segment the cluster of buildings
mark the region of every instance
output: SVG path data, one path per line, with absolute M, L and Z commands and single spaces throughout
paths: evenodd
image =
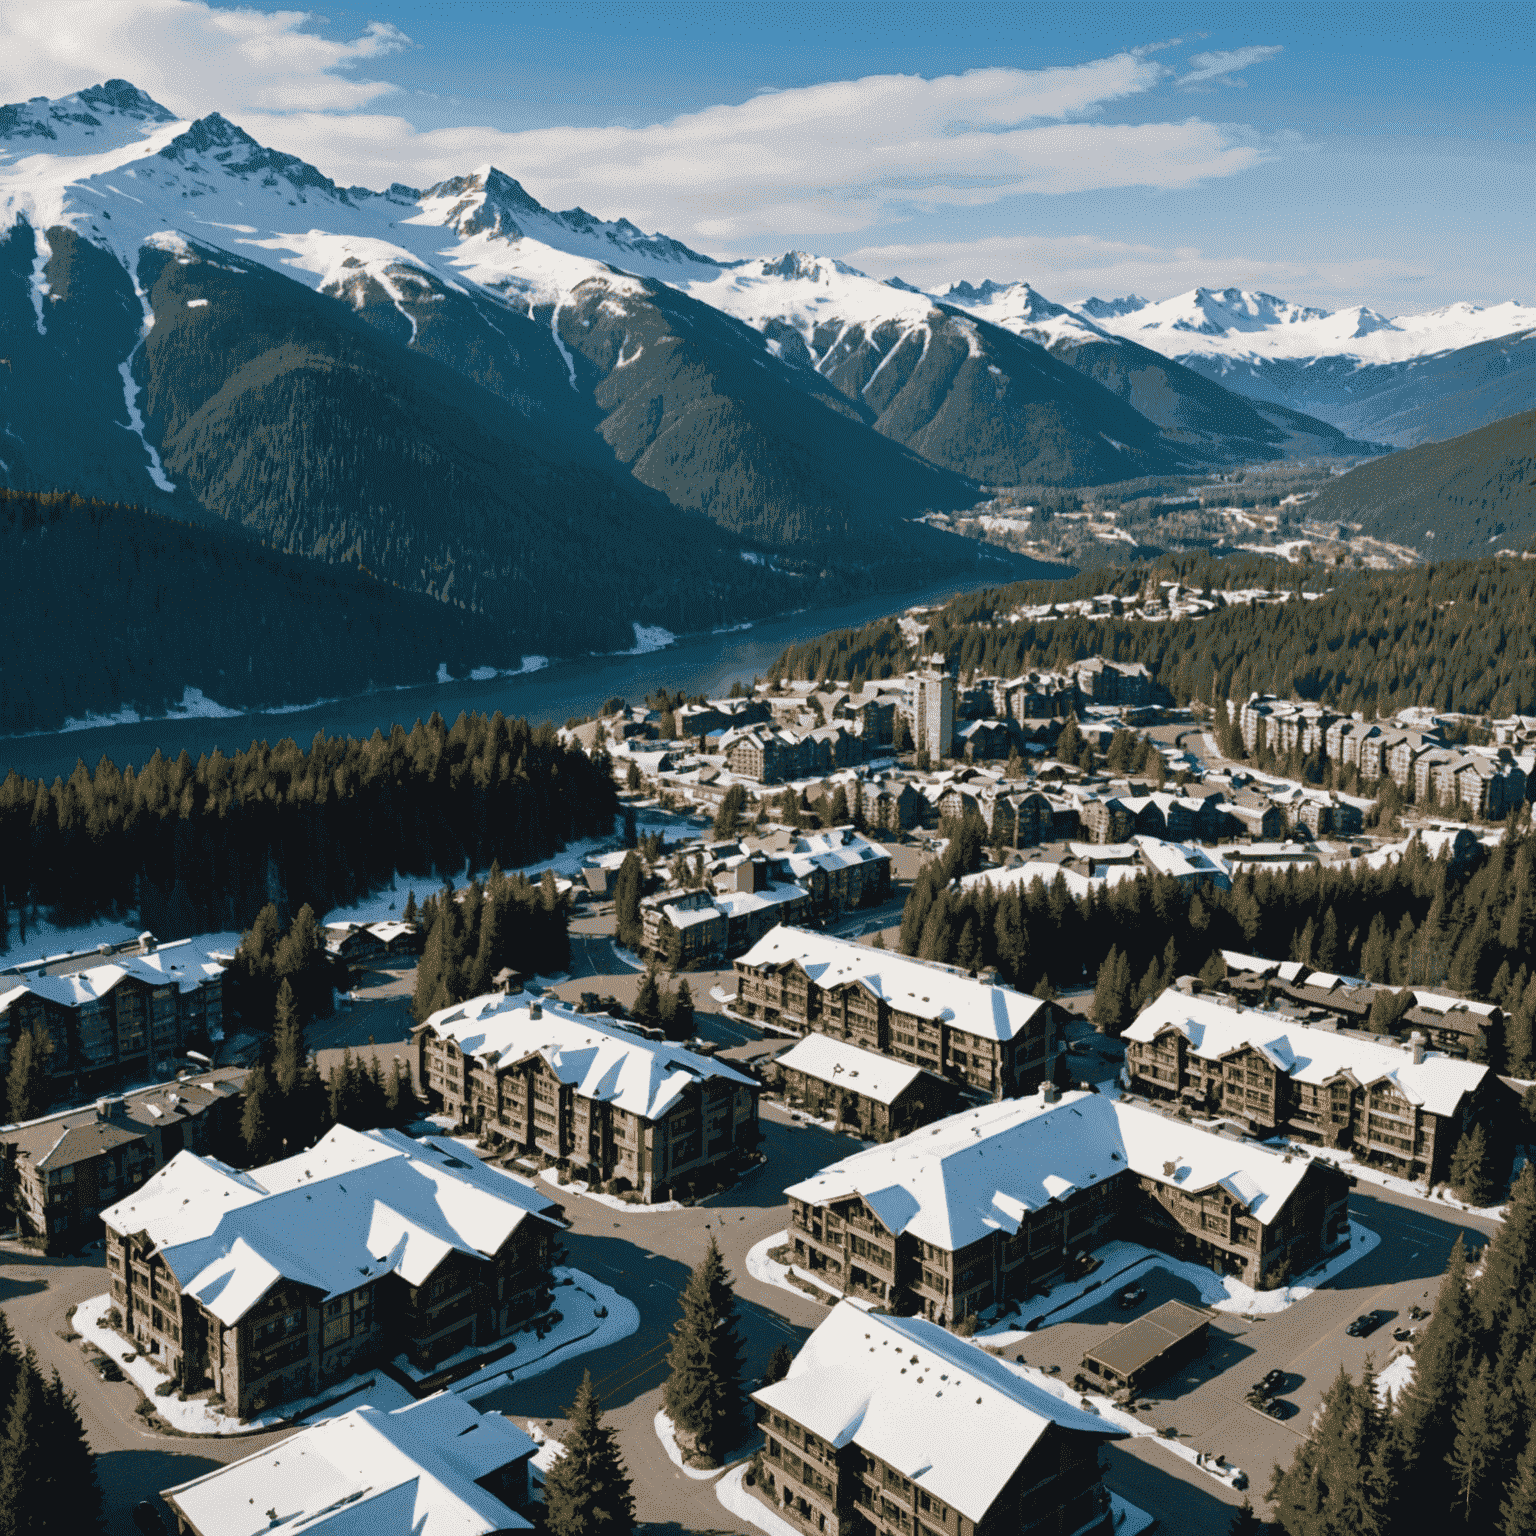
M 331 955 L 350 964 L 361 964 L 418 954 L 421 947 L 421 937 L 416 924 L 397 920 L 385 920 L 371 923 L 350 922 L 327 925 L 325 929 L 326 948 Z
M 186 1150 L 103 1214 L 110 1296 L 121 1330 L 188 1392 L 209 1389 L 231 1416 L 244 1419 L 285 1401 L 310 1397 L 363 1369 L 398 1356 L 421 1373 L 465 1348 L 484 1347 L 531 1326 L 550 1306 L 555 1239 L 563 1224 L 560 1208 L 532 1187 L 486 1165 L 452 1141 L 337 1126 L 309 1150 L 247 1173 Z
M 1149 581 L 1141 592 L 1128 594 L 1102 593 L 1087 598 L 1021 606 L 1009 614 L 1010 623 L 1045 623 L 1068 618 L 1081 618 L 1093 621 L 1120 619 L 1132 621 L 1163 622 L 1180 619 L 1200 620 L 1228 607 L 1277 606 L 1299 598 L 1294 591 L 1265 589 L 1198 589 L 1172 580 Z M 1322 594 L 1303 591 L 1299 599 L 1313 599 Z
M 1316 1027 L 1272 1010 L 1242 1008 L 1236 995 L 1204 996 L 1173 986 L 1146 1007 L 1125 1031 L 1127 1079 L 1133 1091 L 1149 1099 L 1175 1103 L 1204 1115 L 1225 1117 L 1258 1136 L 1283 1136 L 1324 1147 L 1351 1151 L 1430 1187 L 1446 1178 L 1456 1143 L 1475 1123 L 1496 1130 L 1505 1120 L 1507 1091 L 1487 1067 L 1426 1049 L 1423 1037 L 1415 1032 L 1406 1043 Z
M 0 1072 L 4 1072 L 15 1040 L 38 1025 L 46 1031 L 52 1048 L 47 1057 L 46 1072 L 61 1089 L 68 1085 L 78 1094 L 91 1093 L 118 1083 L 168 1074 L 175 1058 L 191 1050 L 203 1052 L 223 1038 L 224 970 L 239 946 L 239 934 L 215 934 L 161 944 L 147 931 L 134 940 L 90 950 L 24 962 L 0 973 Z
M 1509 743 L 1488 750 L 1451 748 L 1437 731 L 1366 721 L 1361 715 L 1344 715 L 1317 704 L 1281 700 L 1275 696 L 1254 694 L 1235 711 L 1245 747 L 1251 755 L 1264 747 L 1282 757 L 1296 750 L 1357 769 L 1363 781 L 1374 782 L 1388 776 L 1422 805 L 1464 805 L 1478 818 L 1500 820 L 1526 800 L 1526 773 L 1515 760 Z

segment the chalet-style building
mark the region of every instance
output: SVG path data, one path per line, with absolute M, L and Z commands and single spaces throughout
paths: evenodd
M 545 1155 L 598 1185 L 612 1180 L 651 1201 L 714 1186 L 735 1173 L 757 1144 L 758 1082 L 724 1064 L 665 1041 L 649 1040 L 601 1016 L 583 1015 L 553 1000 L 488 995 L 436 1012 L 413 1034 L 416 1072 L 429 1101 L 466 1127 L 508 1145 Z
M 538 1449 L 532 1438 L 501 1413 L 481 1412 L 450 1392 L 441 1392 L 390 1412 L 369 1405 L 311 1425 L 288 1438 L 160 1493 L 176 1520 L 177 1536 L 250 1536 L 253 1531 L 288 1529 L 309 1536 L 354 1536 L 363 1529 L 371 1536 L 497 1536 L 533 1528 L 523 1512 L 529 1505 L 529 1462 Z M 281 1520 L 267 1512 L 281 1509 Z
M 1075 664 L 1071 669 L 1077 691 L 1087 700 L 1097 704 L 1138 706 L 1151 702 L 1153 685 L 1150 672 L 1143 663 L 1117 662 L 1095 657 Z
M 734 962 L 738 989 L 733 1006 L 746 1018 L 799 1033 L 821 1033 L 914 1064 L 986 1097 L 1000 1099 L 1031 1092 L 1045 1077 L 1057 1032 L 1055 1009 L 1048 1002 L 955 970 L 807 930 L 779 927 Z
M 0 975 L 0 1071 L 4 1071 L 13 1042 L 36 1022 L 46 1028 L 53 1044 L 47 1070 L 60 1091 L 72 1082 L 85 1092 L 95 1092 L 123 1081 L 143 1081 L 171 1071 L 173 1058 L 190 1048 L 204 1050 L 223 1037 L 224 968 L 239 945 L 239 934 L 219 934 L 161 944 L 148 931 L 130 944 L 18 966 Z
M 327 951 L 350 964 L 371 963 L 418 953 L 421 947 L 421 936 L 415 924 L 392 920 L 370 923 L 344 923 L 327 925 L 325 930 Z
M 956 1082 L 916 1066 L 821 1034 L 807 1034 L 776 1060 L 786 1103 L 833 1120 L 853 1134 L 883 1142 L 953 1113 L 959 1097 Z
M 785 1378 L 752 1394 L 764 1436 L 763 1477 L 751 1490 L 805 1536 L 995 1536 L 1027 1532 L 1031 1536 L 1112 1536 L 1113 1517 L 1101 1463 L 1101 1446 L 1125 1435 L 1100 1416 L 1063 1401 L 979 1348 L 920 1318 L 878 1315 L 845 1301 L 836 1305 L 799 1351 Z
M 420 1370 L 470 1346 L 485 1346 L 525 1328 L 550 1308 L 552 1258 L 561 1209 L 536 1189 L 487 1166 L 447 1138 L 412 1139 L 392 1130 L 360 1133 L 338 1125 L 309 1150 L 246 1174 L 184 1151 L 134 1193 L 102 1213 L 111 1298 L 125 1332 L 190 1392 L 211 1386 L 229 1414 L 244 1419 L 284 1400 L 306 1397 L 380 1360 L 402 1354 Z
M 847 1296 L 947 1323 L 1062 1280 L 1076 1256 L 1117 1237 L 1145 1242 L 1232 1275 L 1257 1288 L 1303 1272 L 1348 1238 L 1347 1178 L 1331 1165 L 1224 1138 L 1147 1109 L 1083 1091 L 1057 1096 L 1049 1085 L 1030 1098 L 965 1111 L 886 1145 L 859 1152 L 786 1189 L 795 1261 Z
M 1257 1135 L 1285 1135 L 1381 1161 L 1394 1172 L 1434 1185 L 1445 1178 L 1457 1142 L 1477 1119 L 1494 1128 L 1502 1123 L 1499 1082 L 1487 1067 L 1425 1051 L 1421 1040 L 1404 1047 L 1307 1026 L 1281 1014 L 1237 1007 L 1235 998 L 1198 997 L 1170 988 L 1150 1004 L 1125 1031 L 1127 1072 L 1134 1090 L 1152 1098 L 1179 1101 L 1201 1111 L 1241 1119 Z
M 890 897 L 891 855 L 885 847 L 863 836 L 849 825 L 801 835 L 781 858 L 791 879 L 805 890 L 810 897 L 812 914 L 818 922 L 832 922 L 854 909 L 883 903 Z
M 74 1251 L 102 1237 L 101 1212 L 140 1185 L 180 1151 L 217 1152 L 238 1133 L 245 1068 L 225 1068 L 119 1097 L 104 1097 L 93 1104 L 27 1122 L 0 1134 L 0 1154 L 8 1160 L 15 1183 L 17 1216 L 22 1229 L 41 1241 L 44 1253 Z

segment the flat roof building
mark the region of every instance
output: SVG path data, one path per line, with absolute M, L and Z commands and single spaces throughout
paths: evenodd
M 1083 1354 L 1083 1367 L 1111 1388 L 1124 1388 L 1134 1394 L 1153 1380 L 1161 1379 L 1186 1362 L 1205 1352 L 1213 1312 L 1171 1299 L 1119 1329 Z

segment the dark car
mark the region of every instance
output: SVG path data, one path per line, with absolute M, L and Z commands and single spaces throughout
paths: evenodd
M 1120 1307 L 1127 1308 L 1137 1305 L 1146 1298 L 1145 1288 L 1135 1285 L 1124 1287 L 1118 1294 L 1117 1302 Z
M 118 1382 L 124 1379 L 122 1371 L 115 1362 L 109 1359 L 105 1359 L 100 1362 L 98 1369 L 98 1376 L 102 1381 L 111 1382 Z
M 155 1505 L 149 1500 L 142 1500 L 133 1508 L 132 1517 L 136 1527 L 145 1536 L 165 1536 L 166 1528 L 164 1521 Z
M 1373 1311 L 1361 1315 L 1348 1325 L 1346 1330 L 1347 1334 L 1353 1337 L 1367 1337 L 1378 1328 L 1384 1320 L 1383 1316 L 1378 1312 Z
M 1253 1390 L 1257 1394 L 1265 1396 L 1271 1396 L 1282 1388 L 1287 1378 L 1287 1373 L 1279 1369 L 1273 1369 L 1267 1373 L 1263 1379 L 1255 1385 Z

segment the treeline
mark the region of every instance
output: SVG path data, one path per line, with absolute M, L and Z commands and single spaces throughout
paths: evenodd
M 609 762 L 562 745 L 552 729 L 497 714 L 461 714 L 450 729 L 439 716 L 363 740 L 317 734 L 307 752 L 290 739 L 236 753 L 167 760 L 157 752 L 141 769 L 120 769 L 107 757 L 49 785 L 11 773 L 0 786 L 0 950 L 6 945 L 6 908 L 19 926 L 24 905 L 50 908 L 59 922 L 81 921 L 106 912 L 138 911 L 138 920 L 163 937 L 245 925 L 270 902 L 290 913 L 307 903 L 318 913 L 352 902 L 402 872 L 430 876 L 436 871 L 486 867 L 496 857 L 518 866 L 549 855 L 571 838 L 612 832 L 617 803 Z
M 1503 1224 L 1473 1269 L 1458 1237 L 1429 1322 L 1414 1348 L 1412 1378 L 1390 1403 L 1383 1402 L 1371 1363 L 1356 1382 L 1342 1368 L 1289 1467 L 1276 1469 L 1269 1493 L 1276 1521 L 1286 1536 L 1389 1536 L 1408 1531 L 1470 1531 L 1525 1536 L 1536 1530 L 1536 1170 L 1528 1163 L 1514 1183 Z
M 1171 877 L 1143 874 L 1074 900 L 1062 880 L 1000 890 L 986 882 L 963 888 L 956 878 L 980 866 L 986 833 L 980 817 L 970 816 L 952 834 L 944 856 L 922 870 L 904 907 L 899 945 L 903 953 L 968 968 L 995 967 L 1005 983 L 1027 992 L 1053 992 L 1088 981 L 1101 985 L 1106 998 L 1096 1000 L 1095 1023 L 1117 1035 L 1139 1007 L 1181 974 L 1221 975 L 1219 949 L 1301 960 L 1323 971 L 1354 974 L 1397 987 L 1443 988 L 1500 1004 L 1509 1016 L 1504 1033 L 1487 1036 L 1490 1065 L 1520 1075 L 1536 1075 L 1536 979 L 1530 963 L 1536 928 L 1536 832 L 1508 825 L 1503 841 L 1469 871 L 1429 857 L 1414 839 L 1399 862 L 1382 869 L 1324 867 L 1238 873 L 1230 890 L 1189 890 Z M 1385 1002 L 1369 1026 L 1386 1034 L 1397 1021 Z
M 1021 583 L 956 598 L 928 616 L 932 638 L 910 646 L 893 617 L 856 630 L 837 631 L 787 649 L 770 668 L 769 679 L 868 680 L 901 675 L 922 655 L 942 650 L 959 673 L 1010 676 L 1035 668 L 1058 669 L 1090 656 L 1144 663 L 1177 703 L 1245 698 L 1253 691 L 1322 702 L 1379 717 L 1412 705 L 1494 715 L 1536 710 L 1536 655 L 1528 616 L 1536 605 L 1536 565 L 1529 561 L 1492 559 L 1439 564 L 1386 573 L 1260 560 L 1222 560 L 1186 554 L 1108 574 L 1102 569 L 1062 583 Z M 1223 608 L 1204 618 L 1162 623 L 1065 617 L 1043 622 L 1012 623 L 1007 616 L 1020 606 L 1065 601 L 1108 590 L 1127 596 L 1163 579 L 1208 591 L 1247 588 L 1323 592 L 1316 600 L 1294 598 L 1279 606 Z
M 99 1536 L 103 1529 L 102 1498 L 95 1467 L 73 1393 L 65 1389 L 56 1368 L 45 1378 L 31 1349 L 21 1350 L 4 1315 L 0 1312 L 0 1536 Z
M 519 873 L 507 877 L 494 862 L 484 885 L 474 879 L 460 892 L 450 884 L 421 904 L 417 919 L 424 937 L 413 999 L 413 1014 L 419 1024 L 441 1008 L 490 992 L 497 973 L 505 967 L 526 975 L 553 975 L 565 971 L 569 965 L 568 910 L 549 869 L 537 885 Z

